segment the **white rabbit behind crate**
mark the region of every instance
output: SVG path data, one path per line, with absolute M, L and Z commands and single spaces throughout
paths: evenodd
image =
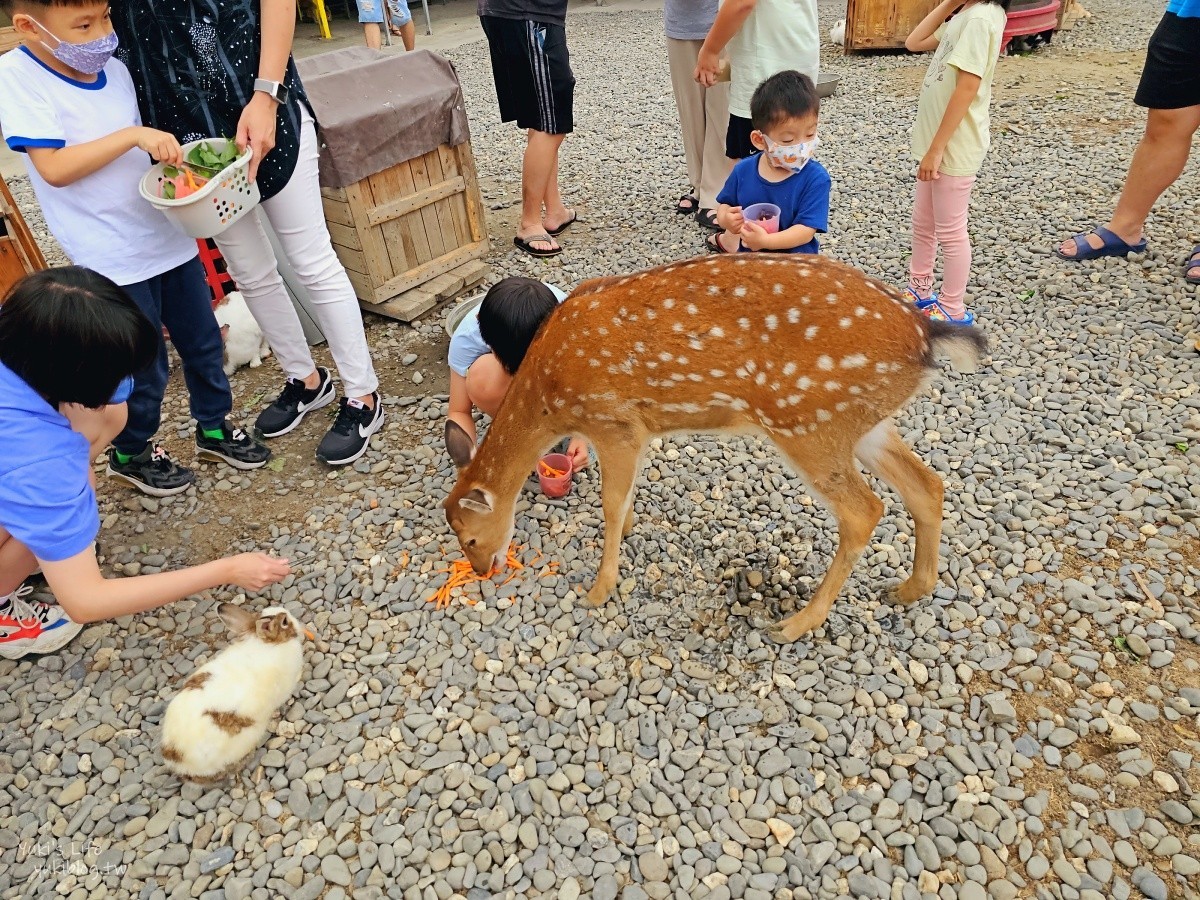
M 839 46 L 844 46 L 845 30 L 845 20 L 841 19 L 830 30 L 829 35 L 831 42 Z
M 237 291 L 231 293 L 216 307 L 215 316 L 220 327 L 224 346 L 224 372 L 230 377 L 239 367 L 247 365 L 252 368 L 261 367 L 262 360 L 270 355 L 271 351 L 259 325 L 250 311 L 243 296 Z
M 261 743 L 273 715 L 289 699 L 300 679 L 303 662 L 302 641 L 313 635 L 282 607 L 269 607 L 258 614 L 228 603 L 219 604 L 217 612 L 235 637 L 232 643 L 185 679 L 163 717 L 161 749 L 167 768 L 183 779 L 204 782 L 216 781 L 233 772 Z

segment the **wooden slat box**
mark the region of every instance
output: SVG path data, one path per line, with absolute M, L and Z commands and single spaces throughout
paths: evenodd
M 322 144 L 320 177 L 324 211 L 335 250 L 346 268 L 363 308 L 409 322 L 485 277 L 488 268 L 480 261 L 490 248 L 461 88 L 451 63 L 428 50 L 393 55 L 356 47 L 310 57 L 299 62 L 300 73 L 321 127 Z
M 470 142 L 452 146 L 443 144 L 435 150 L 375 174 L 345 188 L 322 188 L 323 206 L 333 245 L 366 309 L 386 303 L 376 311 L 409 321 L 435 306 L 444 291 L 425 290 L 434 279 L 463 269 L 456 293 L 479 282 L 486 274 L 486 267 L 468 265 L 486 255 L 489 249 L 483 207 Z

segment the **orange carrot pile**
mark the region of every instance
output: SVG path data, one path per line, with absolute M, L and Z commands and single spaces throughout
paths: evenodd
M 476 575 L 469 561 L 464 558 L 460 558 L 453 561 L 449 568 L 437 570 L 437 574 L 450 574 L 448 580 L 429 597 L 427 602 L 434 602 L 439 610 L 448 609 L 453 599 L 454 591 L 471 584 L 491 580 L 500 570 L 495 568 L 486 575 Z M 516 547 L 511 544 L 506 553 L 506 566 L 510 571 L 506 578 L 498 584 L 499 588 L 516 578 L 521 569 L 536 567 L 543 558 L 541 552 L 527 565 L 520 562 L 519 555 L 524 548 Z M 558 564 L 550 561 L 540 573 L 538 577 L 545 577 L 556 572 Z M 464 597 L 464 602 L 469 606 L 474 606 L 480 601 Z
M 559 470 L 547 464 L 544 460 L 540 460 L 538 464 L 539 473 L 544 477 L 553 479 L 560 478 L 568 474 L 567 470 Z

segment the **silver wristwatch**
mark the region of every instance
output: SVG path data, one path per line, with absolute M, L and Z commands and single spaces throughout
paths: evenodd
M 260 78 L 256 78 L 253 84 L 253 91 L 265 93 L 281 105 L 287 102 L 289 93 L 288 89 L 284 84 Z

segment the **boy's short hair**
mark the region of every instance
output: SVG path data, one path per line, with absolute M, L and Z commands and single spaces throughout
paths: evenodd
M 15 12 L 21 12 L 28 9 L 52 7 L 56 6 L 63 7 L 78 7 L 95 5 L 99 3 L 107 3 L 107 0 L 0 0 L 0 11 L 10 15 Z
M 76 403 L 93 409 L 106 405 L 123 379 L 148 367 L 156 357 L 162 337 L 121 287 L 102 275 L 84 267 L 70 266 L 33 273 L 15 284 L 0 307 L 0 361 L 52 405 Z
M 820 103 L 813 80 L 806 75 L 793 70 L 785 70 L 771 76 L 758 86 L 752 96 L 750 104 L 751 122 L 754 129 L 763 132 L 784 120 L 804 118 L 819 111 Z
M 538 330 L 558 305 L 556 296 L 544 283 L 528 277 L 512 276 L 501 280 L 491 287 L 480 306 L 478 316 L 481 338 L 491 349 L 507 373 L 515 374 Z

